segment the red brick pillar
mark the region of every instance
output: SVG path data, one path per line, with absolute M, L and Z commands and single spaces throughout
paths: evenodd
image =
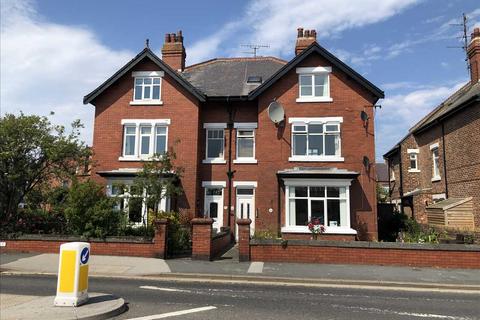
M 213 219 L 207 218 L 196 218 L 191 221 L 193 229 L 192 234 L 192 259 L 201 260 L 211 260 L 212 238 L 212 229 Z
M 238 226 L 238 242 L 239 256 L 239 260 L 240 262 L 245 261 L 250 261 L 250 229 L 251 219 L 238 219 L 236 222 Z
M 154 235 L 154 245 L 157 253 L 157 257 L 163 259 L 167 258 L 166 257 L 167 247 L 167 230 L 168 220 L 166 219 L 158 219 L 154 221 L 155 234 Z

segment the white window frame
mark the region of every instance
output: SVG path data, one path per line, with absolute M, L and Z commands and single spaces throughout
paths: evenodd
M 207 164 L 224 164 L 226 163 L 225 156 L 225 130 L 227 126 L 226 123 L 204 123 L 205 135 L 205 158 L 202 162 L 202 163 Z M 209 158 L 208 155 L 208 132 L 211 130 L 223 130 L 223 140 L 222 144 L 223 146 L 223 150 L 222 157 Z
M 440 144 L 437 143 L 430 145 L 430 147 L 432 158 L 432 177 L 431 181 L 433 182 L 442 180 L 441 179 L 440 168 L 439 158 L 440 159 L 439 149 L 439 145 Z M 437 154 L 435 157 L 435 153 Z
M 236 130 L 236 159 L 233 160 L 233 163 L 240 164 L 252 164 L 257 163 L 256 156 L 256 133 L 257 123 L 234 123 L 234 127 Z M 238 149 L 240 136 L 239 135 L 239 131 L 252 131 L 253 133 L 253 157 L 241 157 L 237 156 L 239 155 Z
M 330 85 L 330 74 L 332 71 L 332 67 L 324 67 L 318 66 L 320 67 L 300 67 L 295 70 L 298 75 L 298 97 L 295 102 L 331 102 L 334 100 L 331 98 Z M 315 75 L 323 75 L 326 77 L 325 88 L 327 95 L 323 96 L 315 96 Z M 300 78 L 303 76 L 312 76 L 312 94 L 307 96 L 308 95 L 301 95 L 301 91 Z
M 289 203 L 290 199 L 290 187 L 319 187 L 317 186 L 326 187 L 345 187 L 345 198 L 334 198 L 337 199 L 341 199 L 346 201 L 345 205 L 346 209 L 345 217 L 346 219 L 344 226 L 325 226 L 325 233 L 329 234 L 357 234 L 357 231 L 351 228 L 350 205 L 350 191 L 351 179 L 284 179 L 285 187 L 285 223 L 281 230 L 282 233 L 310 233 L 308 226 L 294 226 L 290 225 L 290 207 Z M 324 200 L 324 204 L 326 207 L 328 197 L 318 198 Z M 310 216 L 310 200 L 313 197 L 308 197 L 309 214 Z M 327 214 L 326 209 L 324 214 Z
M 418 159 L 419 149 L 407 149 L 407 153 L 409 157 L 409 167 L 408 172 L 417 173 L 421 172 L 420 171 L 419 167 L 419 163 Z M 411 165 L 411 161 L 415 161 L 415 168 L 412 168 Z
M 319 118 L 289 118 L 289 122 L 291 125 L 291 155 L 289 158 L 289 162 L 342 162 L 345 160 L 342 156 L 342 129 L 343 117 L 323 117 Z M 338 125 L 338 135 L 339 139 L 338 150 L 338 155 L 294 155 L 294 148 L 293 144 L 294 134 L 294 126 L 306 126 L 307 142 L 307 153 L 308 151 L 308 124 L 319 125 L 319 124 L 326 125 Z M 325 135 L 333 132 L 326 132 L 324 127 L 322 135 L 323 135 L 323 153 L 325 150 Z
M 123 135 L 122 152 L 119 161 L 138 161 L 153 160 L 155 154 L 156 140 L 157 137 L 156 132 L 157 127 L 166 127 L 166 136 L 165 153 L 168 149 L 168 128 L 171 122 L 170 119 L 122 119 L 121 122 L 123 130 Z M 135 150 L 134 155 L 125 155 L 126 145 L 126 127 L 135 127 Z M 141 135 L 141 127 L 151 127 L 150 139 L 149 152 L 148 154 L 141 154 L 141 137 L 146 135 Z
M 133 96 L 130 105 L 163 105 L 162 99 L 162 80 L 164 76 L 164 71 L 138 71 L 136 72 L 132 72 L 133 82 Z M 153 95 L 153 85 L 154 79 L 159 79 L 159 99 L 147 98 L 143 98 L 144 92 L 144 87 L 146 86 L 150 87 L 151 98 Z M 149 77 L 152 81 L 151 85 L 146 85 L 142 83 L 141 88 L 142 86 L 142 98 L 136 100 L 136 87 L 137 87 L 136 83 L 137 79 L 144 79 Z
M 390 166 L 390 180 L 391 182 L 395 181 L 395 173 L 394 166 L 392 163 Z

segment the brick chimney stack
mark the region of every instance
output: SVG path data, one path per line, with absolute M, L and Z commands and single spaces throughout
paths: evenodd
M 305 30 L 301 27 L 297 29 L 297 37 L 295 49 L 295 55 L 299 54 L 309 46 L 313 43 L 316 42 L 316 30 Z
M 471 77 L 471 83 L 477 83 L 480 79 L 480 28 L 476 27 L 471 35 L 471 40 L 467 51 L 469 62 Z
M 161 51 L 162 53 L 162 60 L 175 70 L 182 71 L 184 70 L 185 66 L 186 53 L 185 48 L 183 45 L 183 38 L 182 31 L 180 30 L 176 33 L 170 33 L 172 34 L 167 33 L 165 36 L 165 40 Z

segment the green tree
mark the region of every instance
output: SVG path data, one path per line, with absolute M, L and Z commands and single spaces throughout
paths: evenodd
M 54 181 L 61 181 L 74 178 L 76 170 L 80 165 L 84 165 L 90 154 L 90 150 L 79 138 L 79 131 L 83 126 L 79 120 L 72 122 L 71 129 L 67 134 L 65 127 L 52 124 L 47 117 L 20 113 L 20 115 L 8 114 L 0 118 L 0 218 L 3 222 L 8 221 L 17 221 L 19 204 L 31 194 L 33 199 L 34 191 L 38 192 L 42 187 L 49 188 Z

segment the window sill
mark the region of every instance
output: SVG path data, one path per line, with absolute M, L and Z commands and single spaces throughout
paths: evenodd
M 300 97 L 296 99 L 296 102 L 302 103 L 305 102 L 331 102 L 334 100 L 330 97 Z
M 293 156 L 288 158 L 289 162 L 344 162 L 344 158 L 335 156 L 329 157 L 308 156 L 307 156 Z
M 255 159 L 236 159 L 232 161 L 234 162 L 232 163 L 237 164 L 256 164 L 258 161 Z
M 156 101 L 132 101 L 131 100 L 130 105 L 135 106 L 147 105 L 152 106 L 159 106 L 163 105 L 163 101 L 158 101 L 154 100 Z
M 441 177 L 434 177 L 430 180 L 433 182 L 436 182 L 441 180 Z
M 395 182 L 395 179 L 390 179 L 390 182 Z
M 225 164 L 226 162 L 226 160 L 222 159 L 206 159 L 202 160 L 202 163 L 205 164 Z
M 326 231 L 322 234 L 347 234 L 356 235 L 357 231 L 351 228 L 347 227 L 326 227 Z M 307 226 L 290 226 L 288 227 L 282 227 L 281 230 L 282 233 L 306 233 L 310 234 L 311 233 L 308 228 Z
M 420 170 L 416 169 L 408 169 L 408 172 L 417 173 L 422 172 Z

